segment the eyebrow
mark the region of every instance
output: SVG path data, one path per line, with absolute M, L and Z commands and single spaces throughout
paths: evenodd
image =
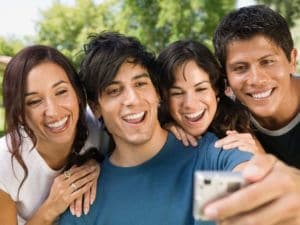
M 200 86 L 201 85 L 204 83 L 210 83 L 210 81 L 206 80 L 204 81 L 202 81 L 195 84 L 194 87 Z M 176 89 L 181 89 L 181 87 L 180 87 L 173 85 L 175 86 L 173 86 L 169 89 L 173 89 L 171 88 Z
M 273 57 L 277 55 L 278 54 L 268 54 L 263 56 L 259 58 L 258 57 L 258 61 L 269 57 Z M 242 61 L 235 61 L 237 62 L 232 62 L 231 64 L 230 61 L 228 66 L 233 66 L 237 64 L 244 64 L 248 62 Z
M 61 80 L 57 82 L 52 85 L 52 88 L 54 88 L 58 86 L 63 83 L 69 83 L 63 80 Z M 38 94 L 38 92 L 28 92 L 30 93 L 25 93 L 25 97 L 36 94 Z
M 137 80 L 141 78 L 149 78 L 150 80 L 150 77 L 148 73 L 141 73 L 143 74 L 138 74 L 133 77 L 132 80 Z M 121 83 L 120 81 L 112 81 L 106 86 L 108 86 Z
M 259 60 L 266 59 L 264 58 L 273 57 L 277 55 L 275 54 L 268 54 L 266 55 L 265 55 L 259 58 Z

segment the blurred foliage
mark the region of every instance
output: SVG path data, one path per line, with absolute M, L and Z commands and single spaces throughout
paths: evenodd
M 37 42 L 47 44 L 56 47 L 65 54 L 78 66 L 81 59 L 82 44 L 87 42 L 87 36 L 92 33 L 98 33 L 105 30 L 117 31 L 129 35 L 135 36 L 140 39 L 143 44 L 147 45 L 150 49 L 156 53 L 169 43 L 179 39 L 193 38 L 206 42 L 211 48 L 211 37 L 215 27 L 220 19 L 230 10 L 234 8 L 235 4 L 235 0 L 199 0 L 195 1 L 185 0 L 176 0 L 172 1 L 166 0 L 102 0 L 101 4 L 97 4 L 92 0 L 76 0 L 74 6 L 67 6 L 55 0 L 50 8 L 42 12 L 42 18 L 37 25 Z
M 211 39 L 215 28 L 223 16 L 235 7 L 237 0 L 125 0 L 75 0 L 73 5 L 67 5 L 62 3 L 58 0 L 53 0 L 52 5 L 48 9 L 40 11 L 40 18 L 36 23 L 36 37 L 20 37 L 19 39 L 14 37 L 4 38 L 0 38 L 0 55 L 12 56 L 22 48 L 33 43 L 45 44 L 56 48 L 65 54 L 74 64 L 78 69 L 82 56 L 83 44 L 88 41 L 87 37 L 91 34 L 100 32 L 105 30 L 116 31 L 137 37 L 145 45 L 154 52 L 157 53 L 168 44 L 179 39 L 196 39 L 203 42 L 212 49 Z M 291 27 L 295 26 L 296 22 L 300 17 L 300 0 L 291 0 L 287 1 L 279 0 L 257 0 L 257 3 L 269 5 L 284 16 L 287 20 Z M 2 82 L 3 71 L 4 67 L 0 67 L 0 82 Z M 296 46 L 300 47 L 300 40 L 295 35 Z M 299 33 L 299 29 L 295 29 L 294 35 Z M 0 118 L 0 129 L 3 118 Z
M 269 6 L 281 14 L 287 21 L 290 27 L 292 27 L 296 25 L 296 23 L 295 23 L 298 18 L 300 18 L 300 0 L 257 0 L 255 1 L 259 4 L 264 4 Z

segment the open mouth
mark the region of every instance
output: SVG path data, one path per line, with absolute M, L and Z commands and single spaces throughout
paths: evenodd
M 61 119 L 61 120 L 49 123 L 46 124 L 46 127 L 53 132 L 56 132 L 64 130 L 67 125 L 69 120 L 69 116 L 66 116 Z
M 262 92 L 260 92 L 249 94 L 247 94 L 253 98 L 258 100 L 267 98 L 272 94 L 273 90 L 274 89 L 270 89 Z
M 200 120 L 203 116 L 205 112 L 205 109 L 203 109 L 200 111 L 192 113 L 184 114 L 185 119 L 191 122 L 196 122 Z
M 129 114 L 123 117 L 123 121 L 124 120 L 128 123 L 137 124 L 143 121 L 145 117 L 146 113 L 147 112 L 142 112 L 138 113 L 135 113 Z

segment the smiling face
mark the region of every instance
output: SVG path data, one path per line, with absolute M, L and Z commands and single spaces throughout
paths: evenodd
M 215 115 L 217 107 L 216 93 L 215 92 L 211 85 L 208 74 L 203 70 L 193 61 L 189 61 L 178 68 L 175 72 L 175 81 L 173 85 L 169 91 L 169 107 L 170 113 L 172 117 L 183 129 L 189 133 L 194 136 L 198 136 L 203 134 L 207 130 L 213 119 Z
M 37 148 L 43 148 L 44 146 L 55 145 L 62 145 L 71 146 L 73 142 L 76 132 L 76 127 L 79 115 L 79 103 L 75 92 L 64 70 L 56 64 L 47 62 L 38 65 L 29 72 L 26 83 L 25 98 L 25 115 L 26 122 L 37 138 Z
M 112 82 L 100 93 L 99 100 L 100 111 L 108 131 L 112 134 L 117 147 L 123 144 L 130 145 L 139 145 L 144 144 L 153 139 L 155 132 L 159 129 L 161 129 L 157 116 L 157 112 L 159 101 L 159 97 L 151 81 L 148 73 L 146 69 L 137 64 L 124 62 L 121 66 Z
M 273 42 L 261 35 L 257 35 L 250 39 L 234 41 L 227 46 L 227 52 L 226 71 L 230 86 L 238 99 L 245 105 L 247 106 L 254 116 L 258 119 L 281 117 L 284 118 L 287 113 L 288 116 L 290 109 L 288 103 L 293 97 L 292 87 L 290 74 L 294 74 L 295 70 L 296 50 L 291 51 L 291 60 L 289 61 L 280 47 L 279 47 Z

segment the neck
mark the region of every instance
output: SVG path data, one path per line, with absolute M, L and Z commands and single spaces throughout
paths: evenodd
M 280 129 L 285 126 L 293 120 L 297 115 L 300 111 L 300 77 L 292 77 L 291 82 L 291 88 L 289 93 L 288 94 L 288 104 L 283 106 L 282 106 L 284 110 L 282 110 L 274 115 L 264 118 L 258 117 L 254 114 L 253 116 L 258 123 L 263 127 L 270 130 L 275 130 Z
M 131 143 L 124 141 L 119 140 L 115 140 L 116 144 L 116 147 L 112 154 L 110 158 L 111 163 L 118 166 L 125 167 L 130 167 L 139 165 L 155 156 L 162 148 L 166 141 L 167 137 L 167 132 L 159 126 L 153 133 L 152 137 L 148 140 L 142 143 Z
M 45 143 L 40 143 L 38 142 L 36 147 L 38 152 L 48 165 L 51 168 L 55 170 L 61 169 L 66 164 L 67 160 L 68 157 L 72 150 L 72 148 L 71 150 L 72 144 L 64 144 L 60 145 L 56 143 L 57 144 Z

